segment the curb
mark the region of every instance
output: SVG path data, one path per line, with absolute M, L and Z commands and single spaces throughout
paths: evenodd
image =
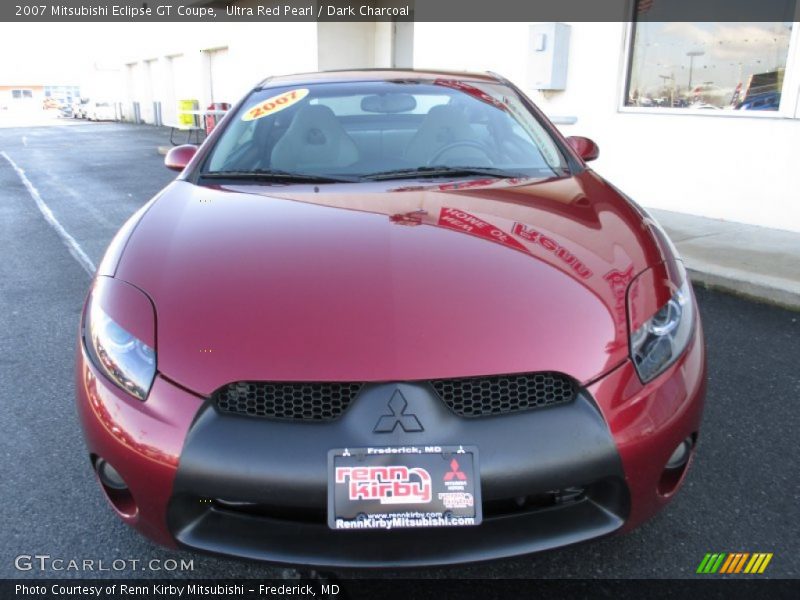
M 773 277 L 756 275 L 752 273 L 718 267 L 713 265 L 699 265 L 685 258 L 687 265 L 687 270 L 693 283 L 702 285 L 707 288 L 715 289 L 733 294 L 747 299 L 771 304 L 795 311 L 800 311 L 800 284 Z

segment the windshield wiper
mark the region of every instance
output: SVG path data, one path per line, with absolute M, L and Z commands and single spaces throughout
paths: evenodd
M 485 167 L 435 165 L 414 168 L 410 169 L 400 169 L 374 173 L 360 177 L 363 180 L 376 180 L 405 179 L 446 176 L 451 177 L 478 176 L 485 176 L 499 178 L 504 178 L 525 177 L 525 174 L 510 172 L 499 168 Z
M 271 181 L 287 183 L 293 182 L 298 183 L 331 183 L 354 182 L 354 179 L 321 175 L 302 173 L 296 173 L 279 170 L 257 169 L 248 171 L 230 170 L 203 172 L 199 175 L 204 178 L 240 180 Z

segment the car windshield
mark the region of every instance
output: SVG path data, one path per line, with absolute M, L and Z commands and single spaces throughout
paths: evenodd
M 283 182 L 298 174 L 302 180 L 323 182 L 448 177 L 517 177 L 550 178 L 568 175 L 567 162 L 551 136 L 510 87 L 497 83 L 445 79 L 426 81 L 417 80 L 303 84 L 262 89 L 252 92 L 229 121 L 201 170 L 200 177 L 269 180 L 271 174 Z

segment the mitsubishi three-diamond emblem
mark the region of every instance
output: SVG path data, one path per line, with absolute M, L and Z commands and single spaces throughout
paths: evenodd
M 380 417 L 372 432 L 377 433 L 392 433 L 399 425 L 404 432 L 422 432 L 423 428 L 419 420 L 415 414 L 406 412 L 408 402 L 399 389 L 395 391 L 388 403 L 388 408 L 391 414 L 386 414 Z

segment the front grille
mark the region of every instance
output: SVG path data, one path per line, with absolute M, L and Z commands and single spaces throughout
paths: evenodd
M 594 487 L 587 488 L 576 486 L 518 497 L 487 500 L 483 502 L 482 509 L 484 519 L 513 516 L 576 503 L 586 499 L 588 491 L 598 488 L 602 484 L 593 484 Z M 277 519 L 302 523 L 325 524 L 327 520 L 326 506 L 305 507 L 290 505 L 279 505 L 249 501 L 241 501 L 219 498 L 215 498 L 211 504 L 218 510 L 263 518 Z
M 505 517 L 557 507 L 561 507 L 585 500 L 587 496 L 587 489 L 579 486 L 575 486 L 567 488 L 513 498 L 507 498 L 488 500 L 483 501 L 483 519 L 489 519 L 497 517 Z
M 339 418 L 356 397 L 364 384 L 356 382 L 301 383 L 263 382 L 235 382 L 222 387 L 213 394 L 212 400 L 221 412 L 265 418 L 314 421 L 330 421 Z M 457 415 L 465 417 L 479 417 L 510 413 L 570 402 L 574 399 L 577 389 L 573 379 L 558 373 L 541 372 L 526 374 L 435 380 L 429 382 L 442 401 Z
M 572 379 L 560 373 L 540 372 L 523 374 L 455 379 L 444 379 L 431 381 L 432 386 L 440 397 L 454 413 L 465 417 L 477 417 L 509 413 L 544 407 L 573 401 L 577 387 Z
M 348 407 L 362 387 L 362 383 L 292 383 L 270 382 L 237 382 L 227 385 L 214 393 L 213 399 L 220 411 L 257 417 L 322 421 L 333 420 L 339 417 Z

